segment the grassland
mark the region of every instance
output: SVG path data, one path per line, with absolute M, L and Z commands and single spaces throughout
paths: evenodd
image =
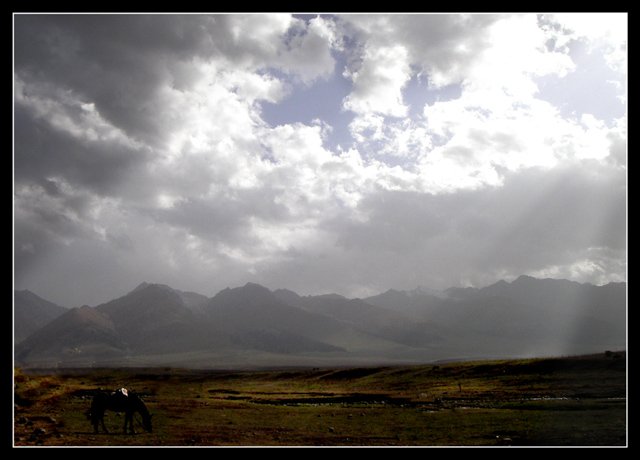
M 609 356 L 600 355 L 542 359 L 486 361 L 405 367 L 390 367 L 243 372 L 201 371 L 162 368 L 142 369 L 65 370 L 30 372 L 14 369 L 14 446 L 487 446 L 627 446 L 627 382 L 625 353 Z M 84 414 L 96 389 L 114 390 L 123 386 L 139 392 L 154 417 L 153 433 L 146 433 L 138 422 L 136 435 L 121 435 L 124 414 L 108 412 L 105 422 L 111 433 L 95 434 Z

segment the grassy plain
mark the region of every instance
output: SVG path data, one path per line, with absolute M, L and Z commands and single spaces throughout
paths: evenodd
M 540 359 L 465 362 L 423 366 L 235 372 L 186 370 L 164 368 L 142 369 L 65 370 L 30 372 L 14 369 L 14 446 L 411 446 L 627 446 L 627 399 L 626 355 L 621 353 L 614 356 L 601 355 Z M 137 434 L 122 435 L 123 414 L 108 412 L 105 421 L 110 433 L 95 434 L 84 413 L 90 406 L 92 392 L 98 389 L 113 390 L 122 387 L 133 389 L 141 395 L 153 416 L 153 433 L 145 433 L 138 419 Z

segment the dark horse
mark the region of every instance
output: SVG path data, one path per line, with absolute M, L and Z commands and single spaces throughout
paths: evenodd
M 132 392 L 124 389 L 109 393 L 101 392 L 94 396 L 90 410 L 86 413 L 87 418 L 91 420 L 95 433 L 99 433 L 98 424 L 100 423 L 105 433 L 109 433 L 104 423 L 104 414 L 106 410 L 125 413 L 124 429 L 124 433 L 127 434 L 127 424 L 129 424 L 131 434 L 135 434 L 133 426 L 133 419 L 136 412 L 140 413 L 144 429 L 149 432 L 152 432 L 152 426 L 151 419 L 152 417 L 141 399 Z

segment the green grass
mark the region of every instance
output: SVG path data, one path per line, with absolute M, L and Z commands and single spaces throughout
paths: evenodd
M 597 356 L 567 358 L 472 362 L 427 366 L 256 372 L 202 372 L 174 369 L 119 369 L 92 371 L 27 373 L 16 368 L 15 377 L 14 445 L 19 446 L 434 446 L 499 446 L 503 445 L 626 446 L 627 418 L 626 389 L 626 360 Z M 123 415 L 108 412 L 105 421 L 111 434 L 94 434 L 84 415 L 91 401 L 81 398 L 84 390 L 121 388 L 132 388 L 143 394 L 146 405 L 154 415 L 154 431 L 147 434 L 140 426 L 136 435 L 121 435 Z

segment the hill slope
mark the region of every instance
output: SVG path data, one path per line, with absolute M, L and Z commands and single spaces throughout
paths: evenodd
M 28 290 L 14 291 L 14 343 L 19 343 L 32 333 L 39 329 L 54 319 L 67 311 L 67 309 L 41 298 Z
M 108 359 L 121 356 L 125 350 L 125 345 L 117 331 L 114 324 L 108 316 L 91 307 L 85 306 L 69 310 L 28 337 L 16 346 L 16 358 L 18 362 L 27 361 L 33 363 L 41 362 L 52 363 L 63 361 L 71 362 L 101 359 Z

